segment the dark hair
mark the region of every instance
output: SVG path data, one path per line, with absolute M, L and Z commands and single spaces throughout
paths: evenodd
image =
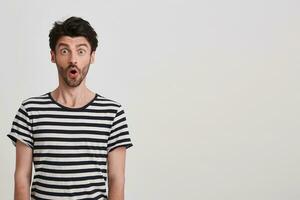
M 92 52 L 95 51 L 98 45 L 97 34 L 89 22 L 79 17 L 74 17 L 74 16 L 69 18 L 62 22 L 61 21 L 57 21 L 55 22 L 53 27 L 50 31 L 49 36 L 49 44 L 51 51 L 55 51 L 56 44 L 60 37 L 64 36 L 68 36 L 72 37 L 81 36 L 85 37 L 87 39 L 91 46 Z

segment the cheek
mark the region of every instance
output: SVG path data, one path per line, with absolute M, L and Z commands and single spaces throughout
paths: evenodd
M 66 63 L 67 61 L 68 60 L 64 57 L 62 57 L 58 56 L 57 58 L 56 56 L 56 62 L 59 63 Z
M 81 58 L 83 59 L 78 59 L 77 61 L 77 65 L 80 70 L 81 68 L 81 71 L 85 71 L 88 66 L 89 66 L 90 60 L 89 58 Z
M 66 73 L 66 69 L 68 68 L 62 66 L 61 64 L 57 64 L 57 68 L 60 74 L 65 74 Z
M 91 57 L 89 56 L 85 56 L 87 57 L 82 58 L 81 62 L 82 60 L 82 63 L 87 64 L 90 62 Z M 80 60 L 79 59 L 79 61 L 80 61 Z

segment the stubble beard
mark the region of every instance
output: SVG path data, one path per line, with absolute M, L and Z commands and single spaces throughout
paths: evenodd
M 81 70 L 75 65 L 70 65 L 65 69 L 61 66 L 57 66 L 59 74 L 63 79 L 65 84 L 70 87 L 76 87 L 80 85 L 85 78 L 88 73 L 90 64 L 90 62 Z M 68 71 L 69 73 L 70 68 L 74 68 L 74 66 L 77 70 L 77 74 L 78 73 L 77 77 L 74 79 L 73 79 L 68 76 Z

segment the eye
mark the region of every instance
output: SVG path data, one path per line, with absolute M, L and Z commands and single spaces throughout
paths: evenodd
M 62 55 L 66 55 L 68 53 L 68 49 L 64 48 L 60 50 L 60 52 Z
M 86 51 L 85 49 L 79 49 L 78 51 L 79 55 L 85 55 Z

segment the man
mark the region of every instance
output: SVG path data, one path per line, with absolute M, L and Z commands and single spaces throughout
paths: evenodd
M 49 37 L 51 60 L 57 66 L 59 81 L 58 87 L 53 91 L 23 100 L 13 121 L 11 131 L 8 136 L 16 147 L 16 167 L 14 176 L 15 182 L 15 200 L 99 200 L 124 200 L 124 194 L 126 149 L 133 145 L 129 136 L 128 128 L 124 110 L 120 103 L 95 93 L 88 89 L 85 83 L 90 64 L 94 62 L 95 54 L 98 43 L 97 34 L 88 22 L 79 17 L 71 17 L 63 22 L 55 22 L 50 32 Z M 34 177 L 31 185 L 32 169 L 32 162 L 34 166 Z

